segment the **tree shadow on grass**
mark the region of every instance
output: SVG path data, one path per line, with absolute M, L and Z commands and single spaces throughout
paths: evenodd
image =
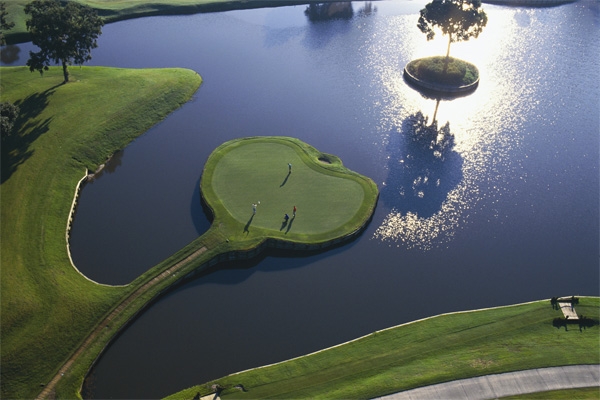
M 29 149 L 32 143 L 49 130 L 49 126 L 53 118 L 52 116 L 41 121 L 37 119 L 48 105 L 50 96 L 54 93 L 56 88 L 61 85 L 57 85 L 43 92 L 33 94 L 22 100 L 15 102 L 15 105 L 19 107 L 19 115 L 15 123 L 15 132 L 2 140 L 1 153 L 1 184 L 8 180 L 21 164 L 22 164 L 33 155 L 33 150 Z
M 586 329 L 594 326 L 599 325 L 599 321 L 582 315 L 578 319 L 574 320 L 570 320 L 567 318 L 554 318 L 552 324 L 555 328 L 559 329 L 564 327 L 565 331 L 568 331 L 568 326 L 578 326 L 580 332 Z

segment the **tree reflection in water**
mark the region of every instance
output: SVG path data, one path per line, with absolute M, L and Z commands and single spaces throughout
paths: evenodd
M 432 123 L 428 125 L 428 118 L 420 110 L 404 119 L 400 132 L 394 132 L 390 135 L 388 167 L 389 175 L 381 191 L 381 201 L 388 205 L 393 211 L 376 233 L 377 237 L 415 242 L 428 241 L 438 236 L 445 228 L 440 225 L 446 224 L 443 206 L 450 193 L 462 180 L 462 157 L 454 149 L 454 135 L 451 131 L 449 121 L 439 129 L 435 115 Z
M 305 14 L 311 22 L 332 20 L 339 19 L 352 19 L 354 16 L 354 11 L 352 2 L 328 2 L 324 3 L 310 3 L 305 10 Z M 363 7 L 359 8 L 358 13 L 359 16 L 368 16 L 377 12 L 377 7 L 373 5 L 373 1 L 365 1 Z
M 326 3 L 312 3 L 308 5 L 305 11 L 305 14 L 311 22 L 332 20 L 333 19 L 352 19 L 354 12 L 351 2 L 328 2 Z

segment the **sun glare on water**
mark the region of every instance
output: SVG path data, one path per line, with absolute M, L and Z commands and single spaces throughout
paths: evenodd
M 522 122 L 522 115 L 536 105 L 525 101 L 536 82 L 531 80 L 525 82 L 514 69 L 514 58 L 526 60 L 528 49 L 536 41 L 530 37 L 526 44 L 523 38 L 529 36 L 519 24 L 519 18 L 527 18 L 521 11 L 510 9 L 495 9 L 493 13 L 488 13 L 489 22 L 477 39 L 451 44 L 450 55 L 476 65 L 480 73 L 480 84 L 474 93 L 460 97 L 438 99 L 424 96 L 408 86 L 403 77 L 403 68 L 410 60 L 435 55 L 445 55 L 448 38 L 438 33 L 433 41 L 427 42 L 425 36 L 417 29 L 415 15 L 399 16 L 392 20 L 387 28 L 377 33 L 386 37 L 370 47 L 371 67 L 384 88 L 385 98 L 381 100 L 382 118 L 378 129 L 386 142 L 389 175 L 381 190 L 396 190 L 396 202 L 375 233 L 375 239 L 410 248 L 428 249 L 450 242 L 458 229 L 465 224 L 476 203 L 486 196 L 502 191 L 502 173 L 498 172 L 499 167 L 510 168 L 508 154 L 518 146 L 522 136 L 519 127 Z M 437 173 L 432 173 L 430 167 L 422 166 L 420 171 L 410 171 L 407 165 L 418 156 L 397 136 L 406 135 L 406 120 L 420 111 L 431 123 L 435 111 L 438 128 L 449 122 L 450 132 L 454 135 L 453 162 L 440 163 Z M 434 211 L 422 212 L 432 200 L 428 195 L 428 190 L 420 191 L 415 186 L 427 182 L 433 193 L 444 198 Z M 411 172 L 416 175 L 411 188 L 392 183 L 395 177 Z M 445 193 L 437 189 L 444 185 L 444 179 L 454 179 L 455 183 L 446 186 Z M 416 190 L 417 195 L 411 198 L 406 191 Z M 417 204 L 413 208 L 405 203 Z M 433 176 L 434 182 L 426 181 Z

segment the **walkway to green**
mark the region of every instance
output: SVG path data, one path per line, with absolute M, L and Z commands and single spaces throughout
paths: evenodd
M 507 373 L 487 375 L 474 378 L 458 380 L 419 388 L 401 392 L 377 398 L 383 400 L 409 400 L 426 399 L 430 400 L 439 399 L 449 400 L 453 399 L 470 400 L 496 399 L 509 396 L 557 390 L 591 387 L 600 387 L 600 365 L 574 365 L 569 366 L 532 369 Z
M 195 259 L 208 250 L 207 245 L 201 247 L 193 253 L 156 276 L 140 287 L 128 297 L 121 302 L 96 328 L 86 339 L 83 343 L 63 365 L 58 372 L 44 388 L 37 398 L 39 400 L 43 399 L 54 398 L 53 392 L 61 379 L 68 371 L 76 360 L 97 340 L 104 334 L 105 328 L 109 326 L 113 320 L 123 312 L 128 305 L 145 293 L 149 291 L 152 287 L 169 278 L 174 277 L 177 272 L 191 261 Z
M 103 319 L 73 353 L 39 394 L 38 399 L 55 398 L 70 375 L 76 376 L 79 365 L 79 374 L 89 354 L 100 353 L 116 332 L 154 298 L 177 282 L 221 261 L 250 258 L 261 252 L 267 240 L 272 241 L 271 246 L 296 246 L 300 249 L 307 249 L 313 245 L 319 248 L 345 240 L 357 234 L 370 219 L 378 197 L 378 190 L 373 181 L 345 168 L 337 157 L 322 153 L 296 139 L 279 137 L 234 139 L 215 150 L 207 162 L 202 176 L 201 193 L 206 203 L 213 211 L 214 219 L 210 229 L 199 238 L 159 266 L 159 270 L 148 276 Z M 302 219 L 291 228 L 296 215 L 292 208 L 296 204 L 303 209 Z M 254 213 L 251 201 L 260 196 L 264 200 L 259 211 Z M 329 211 L 328 219 L 318 213 L 340 205 L 338 212 Z M 280 222 L 286 210 L 292 215 L 291 221 Z M 273 160 L 278 160 L 282 170 L 275 171 Z M 306 194 L 311 188 L 324 196 Z M 318 226 L 319 219 L 327 219 L 328 225 Z M 332 187 L 335 191 L 327 194 Z

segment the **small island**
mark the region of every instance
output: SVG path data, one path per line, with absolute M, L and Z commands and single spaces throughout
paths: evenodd
M 440 30 L 442 34 L 448 36 L 447 55 L 422 58 L 409 62 L 404 70 L 405 79 L 410 83 L 422 88 L 438 92 L 455 93 L 471 92 L 479 85 L 479 72 L 476 66 L 466 61 L 450 57 L 450 45 L 455 42 L 467 41 L 471 38 L 477 38 L 487 23 L 487 16 L 482 7 L 481 0 L 440 0 L 429 3 L 421 10 L 417 26 L 426 36 L 428 41 L 435 38 L 436 31 Z
M 479 81 L 479 71 L 475 65 L 466 61 L 451 57 L 450 56 L 446 62 L 446 58 L 442 56 L 433 56 L 410 61 L 406 66 L 404 70 L 405 79 L 412 84 L 427 89 L 439 92 L 454 93 L 463 93 L 472 91 L 477 88 Z

